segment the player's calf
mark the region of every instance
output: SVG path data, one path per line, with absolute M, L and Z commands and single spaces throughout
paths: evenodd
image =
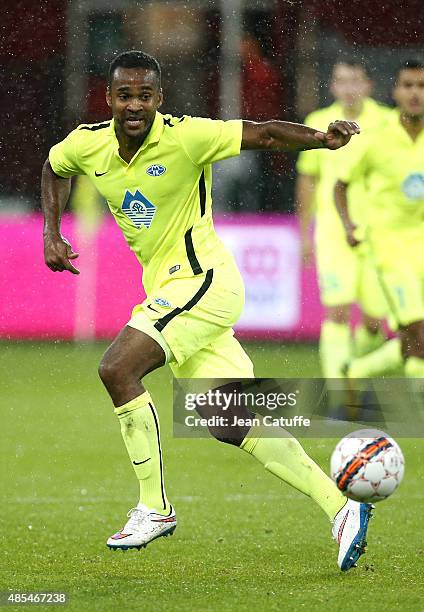
M 248 410 L 245 406 L 240 406 L 235 400 L 241 389 L 241 383 L 230 383 L 213 390 L 214 392 L 224 394 L 228 400 L 234 398 L 234 402 L 227 403 L 224 411 L 220 402 L 214 403 L 215 394 L 212 395 L 209 403 L 204 406 L 196 406 L 196 410 L 201 417 L 208 419 L 209 423 L 208 428 L 209 432 L 217 441 L 239 447 L 247 435 L 251 427 L 248 423 L 256 416 Z

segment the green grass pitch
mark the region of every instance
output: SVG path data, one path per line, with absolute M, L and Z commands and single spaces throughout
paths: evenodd
M 2 531 L 0 590 L 68 591 L 70 597 L 69 610 L 217 611 L 260 610 L 414 610 L 423 609 L 424 541 L 423 514 L 424 488 L 424 440 L 399 440 L 406 458 L 406 479 L 391 499 L 378 505 L 370 528 L 368 551 L 357 569 L 342 575 L 336 565 L 336 546 L 330 537 L 330 526 L 324 514 L 313 502 L 270 475 L 250 456 L 211 440 L 173 439 L 171 433 L 171 375 L 166 369 L 149 375 L 149 387 L 160 414 L 168 496 L 177 509 L 179 524 L 173 538 L 162 538 L 141 551 L 111 552 L 105 546 L 106 537 L 122 526 L 127 510 L 136 502 L 138 486 L 128 460 L 111 405 L 97 377 L 97 364 L 106 345 L 38 344 L 0 343 L 2 436 L 1 450 L 2 496 L 1 511 Z M 315 346 L 247 346 L 259 376 L 318 376 L 318 359 Z M 305 441 L 306 450 L 327 470 L 334 439 Z

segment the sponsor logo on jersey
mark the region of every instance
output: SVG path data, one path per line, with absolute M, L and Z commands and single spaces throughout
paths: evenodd
M 151 176 L 159 176 L 163 175 L 166 171 L 166 167 L 162 165 L 158 164 L 153 164 L 147 168 L 146 173 Z
M 126 191 L 122 205 L 122 212 L 130 219 L 137 229 L 144 228 L 148 229 L 151 225 L 156 212 L 156 207 L 137 189 L 133 195 L 129 190 Z
M 405 195 L 408 199 L 414 200 L 418 200 L 424 198 L 424 174 L 418 172 L 409 175 L 404 181 L 402 185 L 402 190 Z
M 172 307 L 169 301 L 163 298 L 157 298 L 153 301 L 157 304 L 162 307 L 171 308 L 173 308 Z

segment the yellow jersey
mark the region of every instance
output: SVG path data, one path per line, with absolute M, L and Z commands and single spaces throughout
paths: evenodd
M 364 181 L 367 188 L 366 224 L 371 231 L 390 230 L 424 227 L 424 128 L 414 142 L 400 122 L 400 114 L 397 110 L 392 112 L 391 120 L 380 130 L 364 140 L 344 167 L 340 168 L 339 177 L 345 183 Z
M 242 134 L 242 120 L 223 121 L 186 116 L 174 117 L 157 112 L 154 121 L 146 139 L 129 163 L 121 159 L 113 119 L 102 123 L 80 125 L 62 141 L 51 148 L 49 158 L 53 171 L 64 178 L 82 174 L 87 175 L 105 199 L 128 244 L 143 267 L 143 283 L 147 294 L 169 277 L 187 277 L 200 274 L 220 263 L 231 256 L 215 232 L 212 219 L 211 185 L 213 180 L 211 163 L 240 154 Z

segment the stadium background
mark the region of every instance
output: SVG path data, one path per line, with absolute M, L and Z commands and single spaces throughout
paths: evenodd
M 170 499 L 177 505 L 181 524 L 172 543 L 160 542 L 144 556 L 111 558 L 103 552 L 103 542 L 134 500 L 136 488 L 108 400 L 95 372 L 107 338 L 120 328 L 141 292 L 139 268 L 113 224 L 90 206 L 90 213 L 68 214 L 65 228 L 80 253 L 81 277 L 53 274 L 43 265 L 39 196 L 40 170 L 50 147 L 78 123 L 109 118 L 104 101 L 105 73 L 115 50 L 142 47 L 162 61 L 166 112 L 211 116 L 301 120 L 311 110 L 330 101 L 326 87 L 333 62 L 347 54 L 365 59 L 374 78 L 376 98 L 390 104 L 391 75 L 399 62 L 409 57 L 424 58 L 424 31 L 421 1 L 411 0 L 407 3 L 347 0 L 181 2 L 18 0 L 1 6 L 0 56 L 3 94 L 0 98 L 2 121 L 0 189 L 0 354 L 3 439 L 1 450 L 3 556 L 0 589 L 67 590 L 75 610 L 191 610 L 306 609 L 356 610 L 359 605 L 381 609 L 419 609 L 422 602 L 423 551 L 416 547 L 422 539 L 423 454 L 421 441 L 402 441 L 408 473 L 400 494 L 378 509 L 370 561 L 342 581 L 335 568 L 335 548 L 330 549 L 328 527 L 307 501 L 228 448 L 218 448 L 209 440 L 174 440 L 171 435 L 171 377 L 166 370 L 149 375 L 149 387 L 160 410 Z M 249 316 L 238 329 L 256 365 L 257 376 L 320 376 L 316 345 L 297 342 L 317 338 L 321 316 L 314 269 L 302 270 L 293 200 L 294 156 L 244 153 L 240 160 L 227 161 L 215 170 L 215 207 L 220 219 L 218 226 L 238 256 L 250 293 Z M 334 440 L 305 441 L 306 446 L 326 470 Z
M 0 166 L 0 208 L 1 256 L 4 266 L 0 290 L 7 297 L 0 319 L 0 337 L 52 337 L 85 339 L 114 336 L 127 317 L 131 306 L 143 298 L 137 267 L 112 224 L 88 213 L 90 227 L 70 228 L 70 235 L 81 254 L 80 262 L 86 273 L 77 279 L 59 278 L 43 268 L 40 245 L 40 220 L 26 215 L 39 210 L 40 169 L 50 147 L 80 122 L 100 121 L 109 117 L 104 95 L 108 63 L 116 50 L 142 47 L 158 57 L 163 67 L 164 111 L 176 114 L 264 119 L 277 118 L 298 121 L 317 106 L 330 102 L 327 85 L 332 63 L 339 57 L 354 55 L 367 62 L 375 83 L 375 97 L 390 104 L 391 76 L 398 63 L 408 57 L 423 57 L 424 34 L 417 0 L 411 0 L 399 13 L 396 3 L 326 1 L 287 2 L 283 1 L 181 2 L 82 1 L 22 0 L 3 8 L 0 53 L 4 91 L 0 105 L 7 137 L 1 140 L 2 158 L 8 161 Z M 301 268 L 297 230 L 289 215 L 294 209 L 294 155 L 244 152 L 239 159 L 226 161 L 215 168 L 214 207 L 224 225 L 225 238 L 234 250 L 248 289 L 247 307 L 237 329 L 243 338 L 312 340 L 318 337 L 321 314 L 314 270 Z M 101 306 L 107 287 L 122 283 L 116 260 L 128 269 L 129 289 L 109 294 L 108 312 Z M 112 244 L 116 257 L 107 256 Z M 95 195 L 85 195 L 88 206 Z M 17 277 L 22 280 L 18 287 L 12 280 Z M 62 296 L 66 296 L 67 309 L 63 308 Z M 102 202 L 95 205 L 104 211 Z

